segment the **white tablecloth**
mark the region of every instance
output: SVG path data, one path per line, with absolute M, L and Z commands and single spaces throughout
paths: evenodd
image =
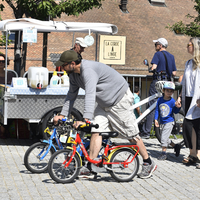
M 28 87 L 26 88 L 19 88 L 9 87 L 8 92 L 9 90 L 10 94 L 17 95 L 67 95 L 69 88 L 65 87 L 56 88 L 52 88 L 48 87 L 43 89 L 36 89 Z M 85 90 L 81 89 L 79 89 L 79 91 L 78 95 L 85 95 Z

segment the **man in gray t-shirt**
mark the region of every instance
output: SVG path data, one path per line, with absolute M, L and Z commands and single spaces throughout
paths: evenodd
M 99 134 L 99 132 L 112 131 L 117 131 L 131 142 L 135 142 L 139 147 L 140 153 L 143 158 L 144 163 L 142 168 L 142 172 L 137 175 L 141 178 L 149 178 L 157 166 L 149 157 L 143 142 L 138 134 L 139 132 L 137 124 L 135 122 L 135 116 L 133 112 L 130 108 L 133 102 L 134 98 L 125 79 L 114 69 L 102 63 L 86 60 L 82 60 L 78 58 L 77 53 L 71 50 L 62 53 L 59 61 L 56 62 L 56 66 L 61 66 L 69 74 L 70 84 L 69 92 L 68 92 L 65 103 L 61 112 L 60 116 L 55 116 L 54 121 L 56 122 L 66 116 L 68 116 L 72 108 L 80 87 L 85 90 L 85 100 L 83 117 L 86 121 L 94 119 L 94 123 L 100 124 L 98 130 L 92 129 L 89 155 L 91 159 L 97 158 L 102 142 L 102 138 Z M 85 173 L 91 172 L 91 167 L 89 162 L 87 166 L 87 171 L 81 169 L 81 172 L 85 177 Z M 79 125 L 84 123 L 79 121 L 73 125 L 77 128 Z M 95 109 L 95 104 L 97 101 L 97 106 Z

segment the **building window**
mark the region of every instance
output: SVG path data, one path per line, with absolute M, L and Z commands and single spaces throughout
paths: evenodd
M 165 0 L 149 0 L 149 3 L 154 6 L 157 6 L 166 7 Z
M 10 32 L 9 34 L 8 41 L 9 39 L 12 44 L 15 43 L 15 32 Z M 6 32 L 2 32 L 3 35 L 6 36 Z
M 13 42 L 10 43 L 14 43 L 15 41 L 15 32 L 11 32 L 9 35 L 9 38 L 7 38 Z

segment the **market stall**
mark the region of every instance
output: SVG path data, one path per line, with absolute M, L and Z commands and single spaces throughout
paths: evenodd
M 40 90 L 33 88 L 28 87 L 26 88 L 18 88 L 17 86 L 13 87 L 9 85 L 5 84 L 0 86 L 0 97 L 1 95 L 0 104 L 0 120 L 5 126 L 7 123 L 7 119 L 24 119 L 31 123 L 43 123 L 43 119 L 47 118 L 54 110 L 60 110 L 64 102 L 68 89 L 64 88 L 50 88 L 48 87 Z M 112 24 L 102 23 L 73 22 L 51 21 L 42 21 L 34 19 L 28 18 L 22 18 L 20 19 L 11 19 L 0 21 L 0 31 L 6 32 L 6 59 L 5 74 L 7 74 L 7 52 L 8 44 L 7 46 L 8 34 L 12 31 L 22 31 L 25 29 L 37 29 L 37 32 L 81 32 L 90 34 L 90 33 L 101 34 L 116 34 L 118 30 L 116 26 Z M 77 112 L 83 112 L 84 102 L 84 91 L 80 90 L 76 101 L 74 107 Z M 7 76 L 5 76 L 5 83 L 7 83 Z M 97 43 L 96 46 L 97 49 Z

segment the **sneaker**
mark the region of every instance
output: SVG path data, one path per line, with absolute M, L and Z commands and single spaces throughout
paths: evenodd
M 142 168 L 141 174 L 140 172 L 138 175 L 139 177 L 143 179 L 149 178 L 155 170 L 156 170 L 157 166 L 153 160 L 152 159 L 152 164 L 151 165 L 147 163 L 143 163 Z
M 150 135 L 146 135 L 142 134 L 139 136 L 143 139 L 149 139 L 150 137 Z
M 94 178 L 97 174 L 97 173 L 90 171 L 87 167 L 83 166 L 80 170 L 79 175 L 78 177 L 85 178 Z
M 167 155 L 166 154 L 162 154 L 156 159 L 161 160 L 166 160 L 167 159 Z
M 181 146 L 179 144 L 175 144 L 174 149 L 175 155 L 177 158 L 180 154 L 180 152 Z

